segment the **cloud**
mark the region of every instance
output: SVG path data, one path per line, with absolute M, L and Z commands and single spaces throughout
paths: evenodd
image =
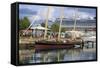
M 92 17 L 94 17 L 88 13 L 84 12 L 78 12 L 79 18 L 82 19 L 88 19 Z
M 36 11 L 33 11 L 27 8 L 23 8 L 19 10 L 19 13 L 22 14 L 34 15 L 38 14 L 37 13 Z
M 48 7 L 44 7 L 44 8 L 41 7 L 38 11 L 38 15 L 39 15 L 41 19 L 46 19 L 47 17 L 47 15 Z M 48 18 L 51 19 L 53 19 L 54 9 L 55 8 L 50 7 L 49 10 Z
M 83 9 L 85 10 L 83 11 L 81 11 L 79 10 L 84 8 L 81 8 L 76 11 L 75 12 L 75 8 L 66 8 L 64 12 L 64 16 L 69 19 L 74 19 L 75 17 L 75 13 L 76 15 L 76 19 L 92 19 L 96 16 L 94 15 L 95 13 L 94 11 L 94 14 L 89 13 L 89 11 L 84 11 L 87 10 L 88 9 Z M 92 11 L 92 13 L 93 13 L 93 12 Z
M 46 15 L 47 17 L 48 6 L 33 5 L 32 5 L 20 5 L 19 10 L 20 8 L 20 17 L 24 17 L 25 16 L 29 17 L 30 20 L 34 19 L 33 18 L 33 17 L 38 16 L 38 19 L 46 19 L 47 18 Z M 88 18 L 93 19 L 95 17 L 95 13 L 96 13 L 94 9 L 86 8 L 79 8 L 78 12 L 77 13 L 78 17 L 77 15 L 77 19 L 90 19 Z M 61 7 L 58 7 L 54 6 L 50 8 L 49 17 L 49 19 L 54 20 L 57 18 L 60 18 L 60 13 Z M 75 16 L 75 8 L 71 7 L 64 7 L 64 12 L 63 16 L 68 19 L 73 19 Z

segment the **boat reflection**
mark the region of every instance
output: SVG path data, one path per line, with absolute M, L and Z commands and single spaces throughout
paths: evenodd
M 28 54 L 23 54 L 23 58 L 21 60 L 20 58 L 20 63 L 24 63 L 22 64 L 29 63 L 41 63 L 56 62 L 70 61 L 85 60 L 95 60 L 96 58 L 96 49 L 94 48 L 92 48 L 88 49 L 67 49 L 53 50 L 46 51 L 34 52 L 33 50 L 33 53 L 31 49 L 30 53 L 24 52 Z M 22 58 L 22 55 L 21 56 Z

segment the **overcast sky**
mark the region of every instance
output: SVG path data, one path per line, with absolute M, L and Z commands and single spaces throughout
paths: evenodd
M 37 15 L 37 20 L 42 19 L 46 19 L 46 17 L 48 6 L 34 5 L 26 5 L 20 4 L 19 7 L 19 17 L 20 19 L 25 17 L 26 16 L 32 21 Z M 93 19 L 96 15 L 96 9 L 92 8 L 78 8 L 77 15 L 77 19 L 89 19 L 87 18 Z M 60 13 L 61 11 L 59 10 L 62 10 L 62 7 L 57 6 L 59 7 L 55 6 L 51 6 L 49 14 L 49 19 L 54 20 L 55 20 L 55 19 L 60 17 Z M 64 7 L 64 11 L 63 9 L 64 13 L 63 14 L 64 18 L 71 19 L 73 19 L 75 15 L 75 8 L 73 7 Z

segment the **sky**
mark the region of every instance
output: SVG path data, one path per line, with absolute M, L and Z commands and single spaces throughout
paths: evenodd
M 92 8 L 76 8 L 75 10 L 75 7 L 64 7 L 54 6 L 50 6 L 50 9 L 48 17 L 49 17 L 49 20 L 55 21 L 56 18 L 60 18 L 61 12 L 62 9 L 63 13 L 64 14 L 62 14 L 64 18 L 71 19 L 73 19 L 75 16 L 76 13 L 77 18 L 75 18 L 80 20 L 83 19 L 92 19 L 92 21 L 95 16 L 96 18 L 96 9 Z M 35 18 L 35 20 L 46 19 L 47 18 L 47 14 L 48 6 L 34 5 L 30 5 L 20 4 L 19 7 L 19 18 L 21 19 L 25 17 L 29 17 L 27 18 L 32 22 Z

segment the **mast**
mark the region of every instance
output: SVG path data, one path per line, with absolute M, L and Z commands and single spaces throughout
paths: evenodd
M 45 28 L 44 39 L 46 39 L 47 33 L 47 31 L 48 21 L 50 9 L 50 6 L 48 6 L 46 17 Z
M 76 21 L 77 17 L 77 14 L 78 10 L 79 9 L 75 8 L 75 12 L 74 21 L 74 28 L 73 29 L 75 32 L 76 28 L 76 23 L 77 19 Z
M 74 24 L 73 31 L 76 31 L 76 29 L 77 17 L 78 8 L 75 8 L 75 13 L 74 20 Z M 73 35 L 72 39 L 75 40 L 76 40 L 76 34 L 73 34 Z
M 23 33 L 23 36 L 33 24 L 35 20 L 36 20 L 38 16 L 35 16 L 34 20 L 29 26 Z
M 60 17 L 60 21 L 59 30 L 58 36 L 58 40 L 60 40 L 61 31 L 61 27 L 63 16 L 64 12 L 63 14 L 64 10 L 63 12 L 64 8 L 62 6 L 61 8 L 60 15 L 61 13 Z

